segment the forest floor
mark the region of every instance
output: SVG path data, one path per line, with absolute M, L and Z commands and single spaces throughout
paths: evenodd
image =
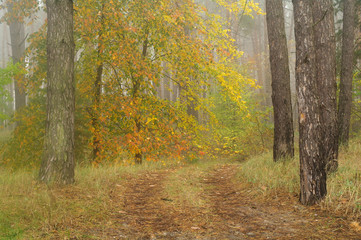
M 62 222 L 37 231 L 37 236 L 46 239 L 278 239 L 361 239 L 361 231 L 356 223 L 341 217 L 333 215 L 317 207 L 306 207 L 299 204 L 297 195 L 278 191 L 266 195 L 257 193 L 248 182 L 240 182 L 236 175 L 240 164 L 217 164 L 205 169 L 192 170 L 192 165 L 184 168 L 175 167 L 167 169 L 147 170 L 134 173 L 124 173 L 121 181 L 111 183 L 106 191 L 109 197 L 104 203 L 104 212 L 100 214 L 98 218 L 90 219 L 83 214 L 68 218 Z M 52 192 L 55 198 L 73 201 L 92 198 L 91 194 L 82 194 L 74 188 L 66 188 Z M 93 209 L 95 215 L 103 209 Z

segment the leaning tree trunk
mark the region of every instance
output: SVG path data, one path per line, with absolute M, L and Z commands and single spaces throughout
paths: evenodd
M 47 46 L 47 63 L 48 71 L 47 76 L 48 80 L 47 87 L 47 116 L 45 138 L 45 148 L 42 165 L 40 171 L 40 180 L 48 183 L 53 181 L 63 184 L 69 184 L 74 182 L 74 113 L 75 105 L 74 94 L 75 90 L 74 81 L 74 48 L 75 48 L 73 36 L 73 0 L 46 0 L 48 23 Z
M 274 116 L 274 134 L 273 157 L 274 161 L 289 157 L 294 158 L 294 136 L 293 127 L 292 108 L 290 82 L 290 77 L 288 55 L 287 43 L 285 31 L 282 0 L 273 0 L 271 1 L 266 1 L 267 23 L 268 35 L 272 81 L 272 97 Z
M 340 144 L 348 145 L 349 135 L 351 114 L 352 102 L 352 89 L 353 71 L 354 49 L 354 40 L 355 4 L 355 0 L 345 0 L 343 4 L 344 5 L 343 20 L 342 50 L 341 70 L 340 89 L 339 97 L 338 114 L 338 128 L 339 140 Z
M 313 16 L 315 39 L 316 69 L 316 75 L 320 97 L 321 117 L 323 150 L 322 150 L 326 164 L 326 170 L 329 172 L 333 172 L 337 170 L 338 164 L 337 160 L 338 156 L 337 118 L 337 102 L 336 65 L 336 52 L 335 29 L 334 21 L 333 0 L 319 0 L 317 1 L 313 1 Z
M 24 56 L 25 50 L 25 30 L 24 23 L 14 18 L 14 19 L 10 21 L 9 25 L 11 42 L 12 55 L 12 59 L 14 64 L 20 63 Z M 14 81 L 15 91 L 15 110 L 17 111 L 26 105 L 26 98 L 25 89 L 23 86 L 24 76 L 23 74 L 19 74 Z M 13 4 L 10 4 L 7 11 L 12 12 Z
M 314 204 L 323 198 L 327 194 L 326 185 L 326 179 L 325 164 L 321 150 L 322 130 L 320 121 L 321 115 L 321 111 L 319 105 L 317 84 L 316 63 L 316 58 L 314 48 L 314 39 L 312 9 L 312 0 L 293 0 L 294 8 L 295 29 L 296 49 L 296 83 L 299 111 L 299 133 L 300 183 L 300 202 L 306 205 L 310 205 Z

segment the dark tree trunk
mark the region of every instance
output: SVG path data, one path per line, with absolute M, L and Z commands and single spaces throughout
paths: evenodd
M 345 0 L 343 4 L 344 5 L 343 20 L 342 52 L 341 68 L 340 91 L 339 95 L 338 116 L 338 126 L 339 140 L 340 144 L 348 145 L 351 114 L 352 100 L 352 89 L 353 71 L 354 49 L 354 36 L 355 14 L 355 0 Z
M 299 110 L 299 130 L 300 186 L 300 202 L 306 205 L 310 205 L 314 204 L 323 198 L 327 194 L 326 185 L 326 176 L 325 165 L 321 148 L 322 130 L 320 120 L 321 116 L 321 112 L 319 103 L 317 86 L 316 59 L 314 48 L 315 46 L 313 27 L 314 26 L 312 14 L 312 0 L 293 0 L 294 8 L 295 29 L 296 49 L 296 84 Z
M 21 62 L 25 52 L 25 30 L 24 23 L 19 21 L 14 18 L 9 24 L 11 43 L 12 55 L 12 59 L 14 64 Z M 22 74 L 18 75 L 14 81 L 15 91 L 15 110 L 17 111 L 26 105 L 26 98 L 25 89 L 23 85 L 24 77 Z M 10 4 L 8 8 L 8 12 L 12 12 L 12 4 Z
M 69 184 L 74 182 L 74 168 L 75 164 L 74 157 L 74 111 L 75 107 L 74 92 L 74 48 L 75 48 L 73 36 L 73 0 L 46 0 L 48 23 L 47 46 L 47 65 L 48 69 L 47 98 L 47 117 L 45 137 L 45 147 L 42 165 L 39 174 L 40 180 L 47 183 L 51 182 L 55 182 L 63 184 Z
M 272 97 L 274 116 L 274 136 L 273 157 L 274 161 L 289 157 L 294 158 L 294 138 L 292 112 L 292 108 L 290 82 L 290 77 L 288 55 L 287 43 L 285 31 L 282 0 L 273 0 L 271 1 L 266 1 L 267 23 L 270 58 L 272 78 Z
M 320 0 L 316 1 L 313 1 L 313 16 L 315 39 L 316 68 L 316 75 L 320 99 L 321 114 L 322 136 L 323 147 L 322 151 L 326 162 L 326 171 L 331 172 L 336 171 L 338 166 L 337 157 L 338 159 L 337 116 L 337 102 L 336 65 L 336 48 L 333 4 L 333 0 Z

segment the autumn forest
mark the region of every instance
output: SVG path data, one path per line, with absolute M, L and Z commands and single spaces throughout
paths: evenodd
M 361 100 L 361 0 L 40 0 L 0 0 L 0 239 L 361 239 Z

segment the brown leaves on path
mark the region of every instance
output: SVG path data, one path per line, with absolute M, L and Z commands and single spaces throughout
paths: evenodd
M 114 225 L 119 227 L 113 231 L 112 236 L 117 239 L 193 239 L 190 235 L 182 230 L 183 221 L 181 219 L 185 214 L 178 209 L 170 202 L 174 201 L 168 197 L 164 189 L 164 183 L 165 179 L 171 170 L 163 170 L 155 172 L 145 172 L 135 175 L 130 175 L 125 178 L 127 183 L 123 192 L 123 198 L 118 200 L 123 202 L 122 210 L 115 215 Z M 117 232 L 121 232 L 121 234 L 114 234 Z
M 164 186 L 171 183 L 170 178 L 176 169 L 171 170 L 145 171 L 135 174 L 126 174 L 125 180 L 116 185 L 109 192 L 111 200 L 108 204 L 112 212 L 105 221 L 106 225 L 92 230 L 92 235 L 97 239 L 247 239 L 275 239 L 279 240 L 294 239 L 361 239 L 361 234 L 344 219 L 332 216 L 316 208 L 305 207 L 299 204 L 297 196 L 280 191 L 267 195 L 259 194 L 258 190 L 236 177 L 237 165 L 217 165 L 215 168 L 203 174 L 200 186 L 201 193 L 199 197 L 203 199 L 205 203 L 201 206 L 189 206 L 193 203 L 179 204 L 175 196 L 169 196 Z
M 131 176 L 128 180 L 129 183 L 124 197 L 124 210 L 128 216 L 129 225 L 133 228 L 134 232 L 144 237 L 154 238 L 156 233 L 162 233 L 166 236 L 170 232 L 176 231 L 178 226 L 174 219 L 176 215 L 176 210 L 166 201 L 172 201 L 164 195 L 163 188 L 163 181 L 168 171 L 162 171 L 160 172 L 146 173 L 141 175 L 138 179 L 131 179 Z
M 239 181 L 235 181 L 234 177 L 236 170 L 236 166 L 232 165 L 225 165 L 216 169 L 205 179 L 205 183 L 211 187 L 207 194 L 212 204 L 212 210 L 216 216 L 215 228 L 218 232 L 217 236 L 221 239 L 304 239 L 361 239 L 361 235 L 356 232 L 352 231 L 343 219 L 326 216 L 319 210 L 312 210 L 299 204 L 296 196 L 291 196 L 286 193 L 280 193 L 269 195 L 264 197 L 254 193 L 255 190 L 246 184 Z

